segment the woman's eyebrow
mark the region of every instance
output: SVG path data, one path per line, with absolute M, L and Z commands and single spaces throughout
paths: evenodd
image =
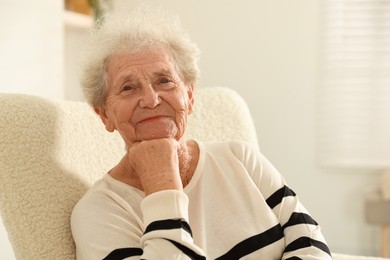
M 173 74 L 173 72 L 168 68 L 162 67 L 164 68 L 160 68 L 152 72 L 152 75 L 155 76 L 162 76 L 160 75 L 172 76 Z
M 115 85 L 120 85 L 124 83 L 125 82 L 130 81 L 134 81 L 134 78 L 132 72 L 131 74 L 128 73 L 121 75 L 119 77 L 118 76 L 114 82 Z

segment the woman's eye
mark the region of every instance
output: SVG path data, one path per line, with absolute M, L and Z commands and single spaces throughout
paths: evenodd
M 127 85 L 123 87 L 122 90 L 123 91 L 129 91 L 133 89 L 133 87 L 128 85 Z
M 160 81 L 161 85 L 162 84 L 170 83 L 172 81 L 167 78 L 162 78 Z

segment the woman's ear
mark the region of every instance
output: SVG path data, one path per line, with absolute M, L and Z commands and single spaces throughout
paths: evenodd
M 114 132 L 115 128 L 115 126 L 109 118 L 107 114 L 107 111 L 103 108 L 96 108 L 95 106 L 94 110 L 100 117 L 102 121 L 105 126 L 106 130 L 110 132 Z
M 193 83 L 188 86 L 187 94 L 188 96 L 188 114 L 191 114 L 193 112 L 194 100 L 194 91 L 195 87 Z

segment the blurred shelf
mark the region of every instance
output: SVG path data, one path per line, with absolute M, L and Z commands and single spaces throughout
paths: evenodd
M 70 11 L 65 10 L 63 14 L 63 17 L 65 26 L 73 28 L 87 29 L 92 27 L 94 23 L 94 20 L 92 16 L 87 15 Z

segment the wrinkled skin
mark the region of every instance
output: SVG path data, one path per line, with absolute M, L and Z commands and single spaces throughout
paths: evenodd
M 197 162 L 198 150 L 196 142 L 187 142 L 184 137 L 187 124 L 187 116 L 192 112 L 193 102 L 193 85 L 184 83 L 177 71 L 173 58 L 162 46 L 153 46 L 136 53 L 115 55 L 110 59 L 107 71 L 109 88 L 104 108 L 94 108 L 100 116 L 107 130 L 111 132 L 117 130 L 125 141 L 128 151 L 121 161 L 110 173 L 115 178 L 144 191 L 146 195 L 160 190 L 173 189 L 181 190 L 190 180 Z

